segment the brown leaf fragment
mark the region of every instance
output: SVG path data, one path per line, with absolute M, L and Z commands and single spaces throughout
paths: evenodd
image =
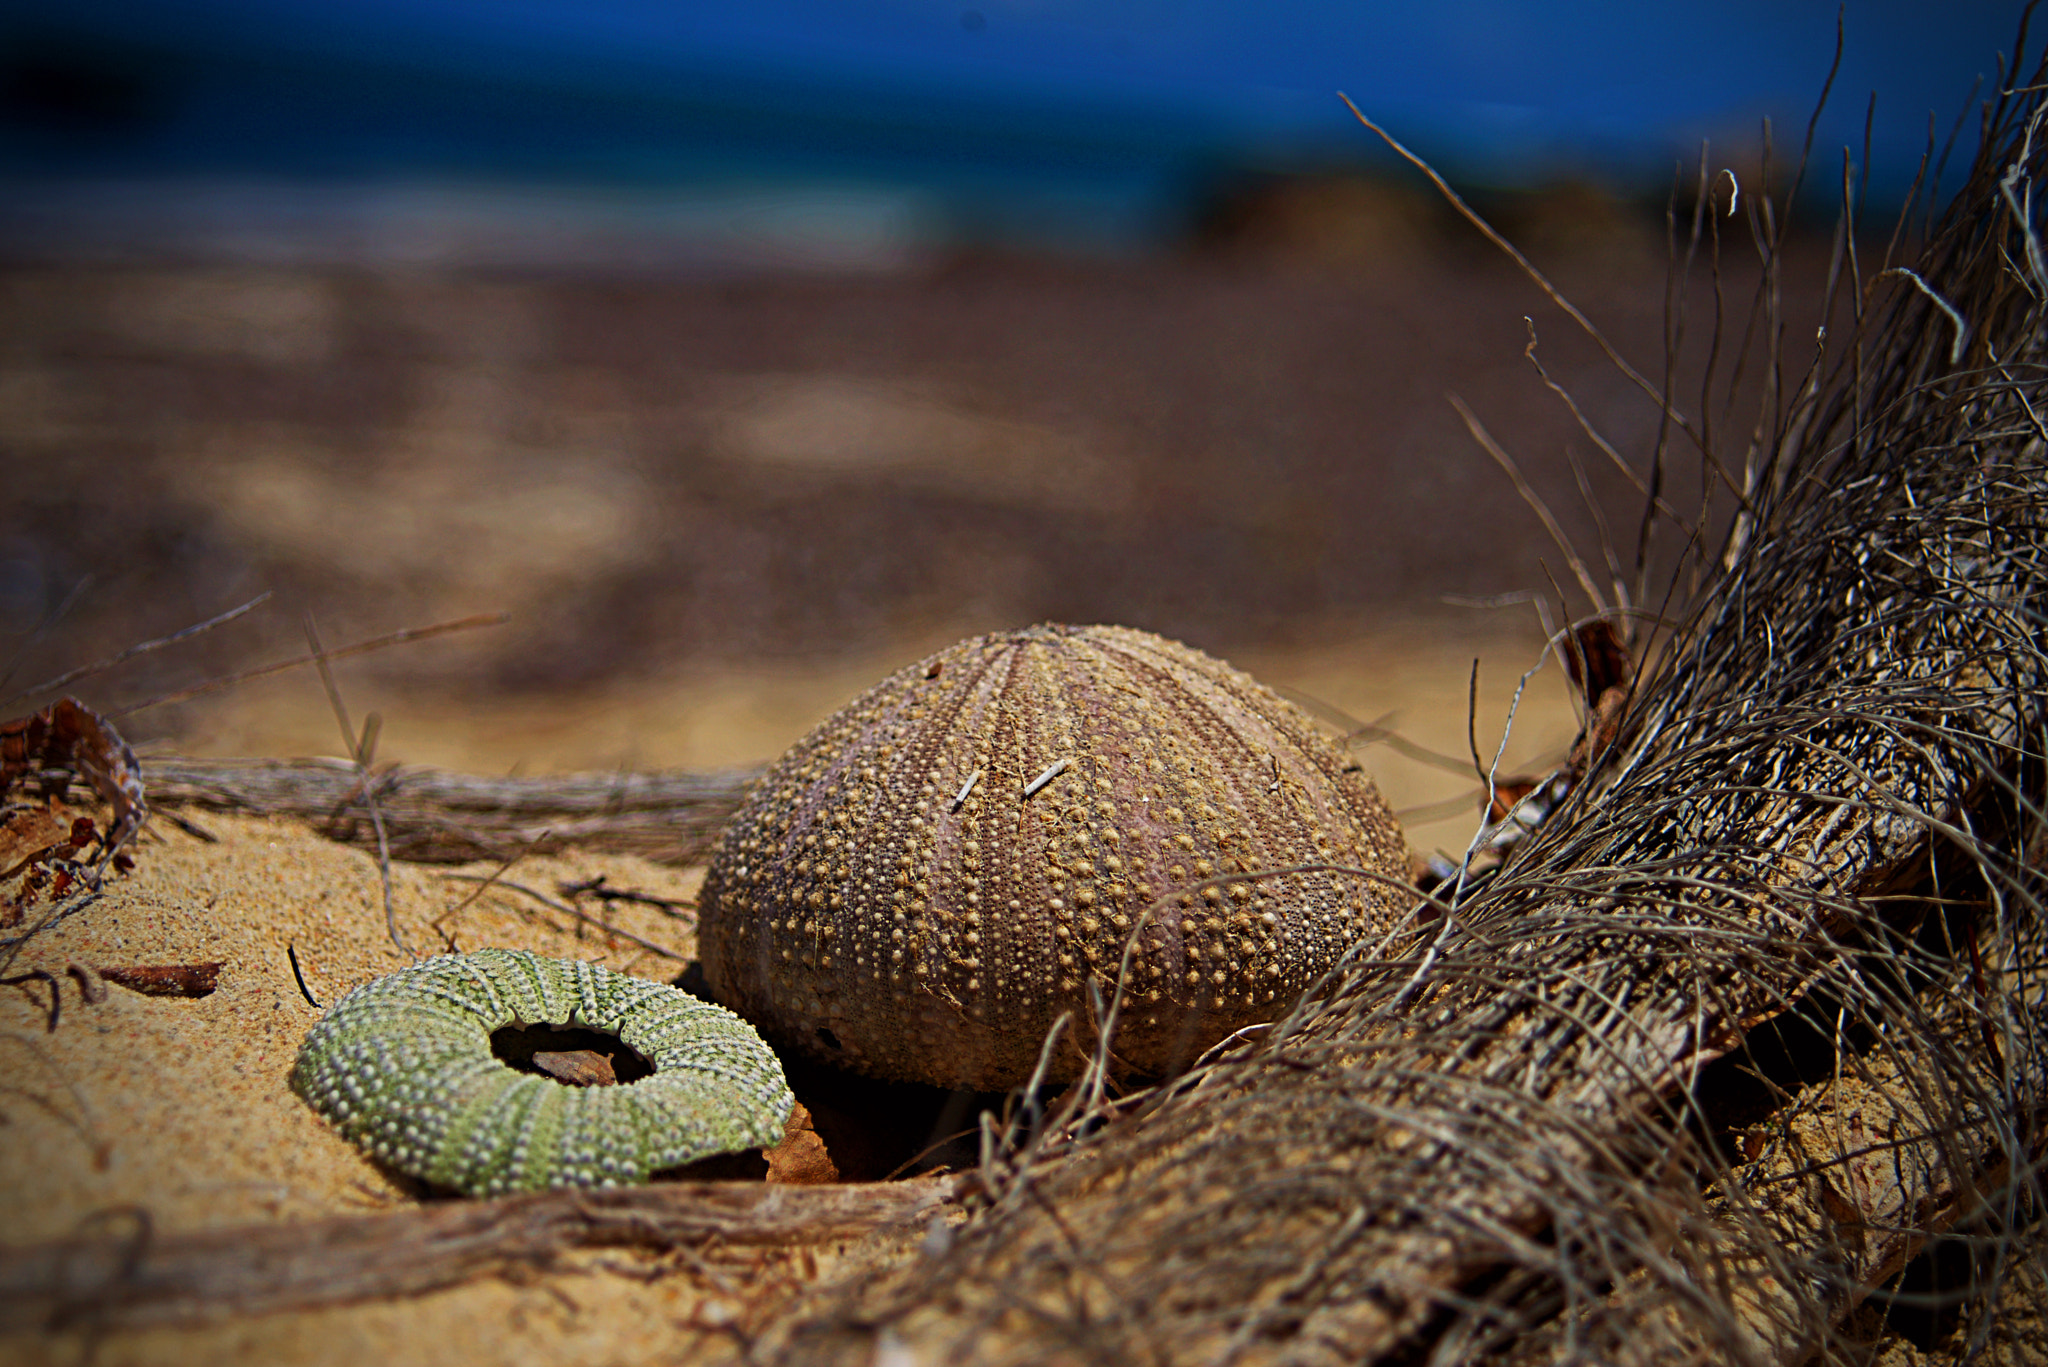
M 571 1050 L 567 1051 L 537 1051 L 530 1057 L 533 1065 L 552 1078 L 571 1086 L 615 1086 L 618 1080 L 610 1057 L 592 1050 Z
M 1611 622 L 1596 620 L 1575 627 L 1570 644 L 1561 651 L 1569 675 L 1581 693 L 1587 709 L 1586 726 L 1572 746 L 1562 773 L 1574 787 L 1584 780 L 1618 745 L 1636 671 L 1628 649 Z
M 1487 816 L 1489 823 L 1497 823 L 1506 820 L 1518 804 L 1533 794 L 1548 780 L 1544 777 L 1529 775 L 1499 778 L 1494 783 L 1492 800 Z
M 814 1127 L 811 1115 L 802 1103 L 796 1103 L 786 1123 L 784 1137 L 780 1143 L 764 1152 L 768 1167 L 767 1182 L 794 1185 L 819 1185 L 839 1182 L 840 1174 L 823 1140 Z
M 99 968 L 98 973 L 105 980 L 146 995 L 197 998 L 209 995 L 215 990 L 223 963 L 216 961 L 203 963 Z

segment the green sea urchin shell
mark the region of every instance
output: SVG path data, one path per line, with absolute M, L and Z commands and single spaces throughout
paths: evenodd
M 343 997 L 309 1033 L 290 1078 L 293 1089 L 356 1146 L 400 1172 L 474 1196 L 554 1187 L 607 1186 L 644 1182 L 651 1172 L 708 1156 L 776 1144 L 794 1102 L 778 1060 L 750 1026 L 724 1010 L 677 990 L 588 963 L 547 959 L 522 951 L 489 949 L 432 959 L 361 986 Z M 568 1024 L 613 1034 L 653 1065 L 654 1075 L 620 1086 L 577 1088 L 514 1070 L 492 1056 L 491 1034 L 500 1027 Z

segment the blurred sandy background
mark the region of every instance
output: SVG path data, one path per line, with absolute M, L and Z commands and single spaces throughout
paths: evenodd
M 1482 659 L 1477 738 L 1490 743 L 1542 638 L 1529 594 L 1569 617 L 1589 608 L 1557 546 L 1452 412 L 1455 394 L 1495 433 L 1601 579 L 1604 541 L 1630 574 L 1644 501 L 1522 355 L 1529 342 L 1594 431 L 1640 469 L 1658 442 L 1659 409 L 1336 98 L 1344 89 L 1447 172 L 1646 375 L 1668 382 L 1691 412 L 1721 414 L 1755 298 L 1759 192 L 1787 192 L 1810 114 L 1816 155 L 1796 220 L 1831 227 L 1846 146 L 1875 232 L 1905 197 L 1937 109 L 1943 128 L 2010 38 L 2010 16 L 1960 12 L 1930 31 L 1901 0 L 1860 0 L 1849 14 L 1757 5 L 1740 16 L 1536 6 L 975 4 L 684 6 L 613 0 L 475 8 L 445 0 L 312 10 L 271 0 L 75 0 L 0 13 L 0 658 L 0 698 L 268 592 L 264 608 L 224 630 L 79 683 L 89 703 L 115 709 L 303 649 L 308 615 L 329 645 L 478 613 L 508 613 L 508 625 L 346 663 L 339 674 L 352 713 L 383 716 L 383 758 L 490 770 L 760 763 L 881 674 L 957 637 L 1045 620 L 1125 623 L 1189 641 L 1360 721 L 1390 722 L 1428 748 L 1465 756 L 1470 662 Z M 134 739 L 216 753 L 330 753 L 341 745 L 318 682 L 303 673 L 125 717 Z M 1561 681 L 1546 674 L 1531 688 L 1509 766 L 1561 751 L 1575 730 Z M 1814 335 L 1802 308 L 1828 270 L 1827 243 L 1795 237 L 1781 283 L 1793 339 Z M 1469 795 L 1473 779 L 1367 756 L 1402 807 Z M 1681 241 L 1704 192 L 1726 241 L 1671 293 L 1668 203 Z M 1698 460 L 1677 451 L 1667 498 L 1699 506 Z M 1679 549 L 1664 540 L 1650 581 L 1659 588 Z M 1715 436 L 1738 461 L 1747 420 Z
M 303 649 L 306 613 L 329 645 L 475 613 L 507 612 L 509 624 L 340 665 L 350 710 L 383 716 L 382 758 L 492 771 L 757 764 L 888 670 L 960 636 L 1045 620 L 1125 622 L 1187 640 L 1346 715 L 1463 757 L 1471 661 L 1481 658 L 1479 736 L 1491 753 L 1514 683 L 1541 655 L 1538 615 L 1521 593 L 1587 606 L 1537 519 L 1461 426 L 1446 397 L 1453 391 L 1480 413 L 1597 568 L 1601 533 L 1571 470 L 1576 458 L 1629 566 L 1640 502 L 1522 356 L 1533 315 L 1545 363 L 1607 439 L 1636 454 L 1654 442 L 1656 412 L 1525 279 L 1418 193 L 1344 180 L 1283 186 L 1234 206 L 1203 236 L 1150 258 L 961 253 L 882 273 L 626 274 L 142 264 L 0 268 L 0 410 L 13 477 L 0 512 L 0 610 L 18 688 L 271 591 L 271 601 L 233 625 L 79 685 L 94 704 L 117 707 Z M 1627 354 L 1654 371 L 1664 326 L 1662 226 L 1638 207 L 1568 190 L 1502 202 L 1508 225 Z M 134 739 L 209 753 L 336 753 L 339 735 L 317 680 L 304 671 L 125 719 Z M 1554 666 L 1533 681 L 1508 763 L 1527 767 L 1567 746 L 1576 725 Z M 1400 807 L 1439 805 L 1474 785 L 1378 750 L 1367 757 Z

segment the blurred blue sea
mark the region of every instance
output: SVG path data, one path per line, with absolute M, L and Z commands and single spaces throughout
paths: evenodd
M 528 240 L 602 239 L 610 260 L 666 259 L 680 240 L 720 256 L 884 268 L 923 243 L 973 241 L 1141 248 L 1182 234 L 1218 193 L 1255 176 L 1392 168 L 1388 153 L 1338 102 L 1339 91 L 1461 183 L 1500 189 L 1586 181 L 1618 195 L 1659 197 L 1708 138 L 1722 159 L 1753 167 L 1761 120 L 1772 119 L 1780 157 L 1794 158 L 1836 52 L 1837 6 L 1812 0 L 1703 6 L 1455 0 L 1430 6 L 1369 1 L 893 0 L 855 5 L 799 0 L 713 5 L 636 0 L 375 0 L 312 6 L 293 0 L 12 0 L 0 12 L 0 245 L 132 246 L 136 234 L 241 253 L 434 257 L 457 238 L 472 256 L 517 258 Z M 1994 92 L 2020 20 L 2018 4 L 1849 0 L 1839 73 L 1815 134 L 1814 195 L 1834 200 L 1845 145 L 1867 173 L 1873 211 L 1900 201 L 1931 139 L 1944 141 L 1972 96 Z

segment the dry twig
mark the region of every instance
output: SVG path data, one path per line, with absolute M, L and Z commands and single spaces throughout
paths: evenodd
M 91 1235 L 24 1247 L 0 1247 L 0 1333 L 80 1327 L 98 1330 L 188 1323 L 413 1295 L 547 1263 L 565 1251 L 595 1247 L 686 1248 L 717 1244 L 751 1248 L 817 1245 L 929 1220 L 958 1197 L 960 1178 L 939 1176 L 886 1184 L 805 1187 L 735 1182 L 669 1183 L 630 1189 L 550 1192 L 479 1201 L 448 1202 L 381 1214 L 156 1236 L 145 1223 L 129 1237 Z
M 665 863 L 682 864 L 703 858 L 754 776 L 753 771 L 574 774 L 538 777 L 473 776 L 421 767 L 395 767 L 370 776 L 386 828 L 391 858 L 424 862 L 461 862 L 505 859 L 522 852 L 547 854 L 574 847 L 640 855 Z M 331 760 L 202 759 L 159 755 L 142 761 L 143 777 L 153 803 L 259 815 L 283 815 L 303 819 L 333 838 L 374 848 L 375 834 L 363 804 L 364 790 L 353 762 Z

